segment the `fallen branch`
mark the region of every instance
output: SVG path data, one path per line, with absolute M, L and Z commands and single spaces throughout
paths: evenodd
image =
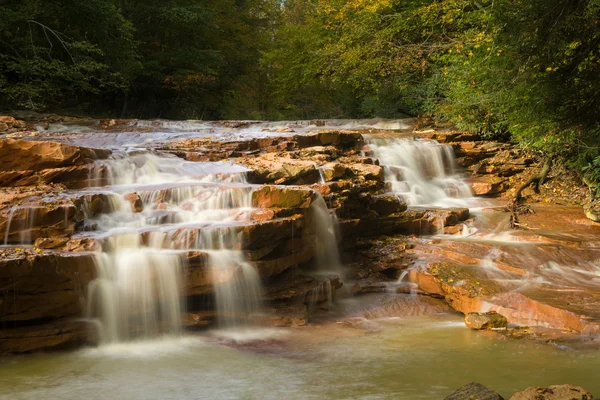
M 522 197 L 521 194 L 523 190 L 524 190 L 533 184 L 535 193 L 540 193 L 540 185 L 544 184 L 551 167 L 552 162 L 551 159 L 547 158 L 544 163 L 542 168 L 539 173 L 535 175 L 530 178 L 522 185 L 518 188 L 514 196 L 514 201 L 515 205 Z
M 551 168 L 552 163 L 551 159 L 546 158 L 540 171 L 535 175 L 531 177 L 517 189 L 514 195 L 509 201 L 507 207 L 508 211 L 511 212 L 510 223 L 512 229 L 530 229 L 523 225 L 519 221 L 519 215 L 530 214 L 535 214 L 534 210 L 528 206 L 519 204 L 519 202 L 522 198 L 522 191 L 532 185 L 533 185 L 535 193 L 540 193 L 540 186 L 546 182 L 547 176 Z

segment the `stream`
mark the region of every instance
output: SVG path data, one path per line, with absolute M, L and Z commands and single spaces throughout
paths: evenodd
M 209 136 L 223 141 L 280 135 L 282 126 L 304 133 L 317 128 L 306 122 L 260 123 L 233 129 L 202 122 L 177 123 L 138 121 L 135 134 L 96 132 L 94 126 L 55 125 L 33 138 L 114 150 L 115 157 L 95 162 L 103 176 L 90 173 L 88 186 L 64 195 L 104 196 L 110 205 L 95 211 L 92 199 L 85 206 L 85 228 L 75 237 L 95 240 L 100 248 L 92 255 L 97 274 L 86 290 L 83 320 L 96 326 L 99 346 L 66 351 L 29 354 L 0 358 L 0 399 L 283 399 L 441 399 L 469 381 L 479 382 L 506 396 L 530 386 L 571 383 L 600 394 L 598 350 L 581 344 L 596 338 L 587 334 L 570 342 L 542 343 L 527 339 L 508 339 L 490 332 L 476 332 L 465 328 L 462 314 L 451 311 L 440 301 L 395 290 L 408 284 L 408 275 L 431 261 L 453 259 L 509 290 L 558 305 L 562 293 L 597 293 L 600 282 L 600 232 L 582 227 L 568 230 L 550 223 L 542 229 L 516 232 L 508 229 L 507 214 L 499 210 L 500 201 L 475 198 L 456 165 L 452 148 L 430 140 L 415 140 L 404 137 L 411 124 L 400 121 L 329 121 L 329 129 L 376 129 L 402 132 L 395 139 L 367 135 L 367 154 L 384 164 L 387 191 L 404 199 L 410 209 L 470 207 L 472 217 L 454 234 L 445 234 L 443 223 L 437 233 L 410 238 L 417 262 L 384 292 L 333 299 L 330 280 L 314 297 L 324 296 L 329 310 L 319 309 L 309 325 L 281 328 L 256 326 L 250 320 L 264 316 L 263 288 L 249 251 L 241 251 L 237 229 L 251 223 L 258 208 L 253 205 L 252 194 L 261 186 L 246 181 L 247 168 L 227 162 L 192 162 L 146 150 L 153 142 Z M 205 254 L 215 293 L 216 323 L 210 329 L 191 332 L 182 328 L 186 303 L 180 300 L 189 251 Z M 309 207 L 317 241 L 316 274 L 343 273 L 337 243 L 337 220 L 319 193 Z M 33 222 L 19 237 L 17 245 L 32 246 Z M 132 211 L 128 193 L 136 192 L 145 209 Z M 402 310 L 396 314 L 371 312 L 392 303 Z M 533 314 L 522 321 L 542 326 L 547 322 Z M 564 308 L 585 309 L 595 316 L 594 307 L 570 303 Z M 543 219 L 555 212 L 550 209 L 533 218 Z M 32 205 L 24 221 L 36 219 Z M 9 241 L 10 220 L 4 240 Z

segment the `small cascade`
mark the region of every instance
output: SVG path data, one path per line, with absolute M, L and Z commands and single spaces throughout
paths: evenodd
M 317 196 L 310 207 L 310 218 L 313 224 L 315 233 L 317 240 L 317 267 L 320 272 L 332 272 L 338 274 L 343 281 L 342 270 L 342 266 L 338 246 L 338 224 L 337 217 L 329 211 L 323 197 L 317 192 Z
M 184 267 L 184 260 L 181 255 L 144 247 L 140 242 L 140 236 L 136 234 L 125 234 L 108 239 L 110 249 L 96 255 L 97 279 L 89 284 L 87 299 L 87 318 L 100 320 L 98 332 L 101 344 L 125 341 L 137 338 L 146 338 L 164 334 L 179 334 L 181 330 L 181 319 L 182 305 L 180 300 L 181 286 L 180 282 Z
M 369 139 L 369 146 L 374 157 L 378 158 L 385 167 L 386 181 L 390 184 L 392 192 L 402 196 L 409 205 L 466 206 L 464 199 L 472 197 L 470 186 L 456 175 L 454 152 L 451 146 L 441 144 L 433 140 L 415 139 Z
M 210 270 L 214 284 L 218 323 L 220 327 L 229 328 L 252 324 L 252 318 L 262 314 L 262 286 L 259 274 L 253 266 L 245 260 L 243 253 L 238 250 L 208 250 Z
M 19 230 L 19 240 L 16 244 L 28 245 L 33 244 L 34 240 L 33 235 L 33 230 L 36 224 L 38 214 L 40 207 L 28 206 L 15 206 L 10 209 L 7 220 L 4 238 L 4 245 L 8 245 L 11 231 L 11 228 L 15 228 Z
M 134 152 L 117 159 L 102 162 L 102 177 L 94 177 L 90 182 L 105 182 L 111 186 L 90 189 L 86 202 L 102 204 L 84 204 L 86 223 L 95 226 L 102 250 L 96 257 L 97 279 L 89 285 L 87 300 L 87 317 L 97 322 L 101 343 L 110 343 L 167 334 L 179 334 L 181 330 L 181 316 L 183 305 L 181 297 L 183 273 L 186 267 L 186 252 L 192 250 L 206 253 L 208 270 L 214 283 L 217 317 L 221 327 L 239 326 L 261 312 L 262 287 L 259 274 L 241 251 L 236 231 L 231 224 L 248 220 L 252 209 L 252 187 L 246 184 L 244 170 L 224 163 L 190 163 L 174 157 L 161 157 L 145 152 Z M 132 193 L 143 207 L 132 207 L 131 198 Z
M 315 287 L 308 292 L 306 299 L 309 318 L 313 315 L 317 308 L 320 307 L 328 310 L 332 308 L 333 302 L 333 293 L 330 279 L 324 279 Z

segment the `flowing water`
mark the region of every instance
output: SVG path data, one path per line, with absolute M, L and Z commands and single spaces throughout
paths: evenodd
M 528 341 L 506 340 L 502 341 L 464 328 L 461 320 L 456 317 L 422 317 L 374 321 L 370 331 L 340 331 L 338 327 L 301 328 L 272 331 L 256 331 L 253 336 L 246 333 L 229 342 L 217 341 L 211 336 L 172 338 L 113 345 L 61 354 L 41 354 L 6 360 L 0 365 L 0 399 L 129 399 L 134 398 L 157 399 L 422 399 L 440 400 L 467 381 L 481 382 L 506 396 L 532 385 L 546 385 L 567 382 L 580 385 L 595 393 L 600 393 L 600 386 L 595 373 L 600 367 L 600 360 L 594 352 L 561 349 Z
M 420 139 L 392 139 L 368 138 L 368 142 L 372 155 L 380 161 L 381 165 L 385 166 L 385 176 L 392 192 L 402 197 L 409 206 L 426 205 L 448 207 L 469 206 L 467 199 L 472 198 L 471 189 L 455 170 L 455 163 L 454 152 L 451 146 L 442 144 L 432 140 Z
M 193 163 L 157 154 L 138 147 L 153 141 L 209 136 L 223 139 L 291 134 L 279 132 L 281 127 L 291 128 L 297 134 L 324 127 L 407 130 L 411 125 L 405 121 L 297 121 L 283 123 L 240 122 L 237 128 L 202 121 L 137 121 L 131 129 L 150 128 L 147 132 L 99 132 L 95 126 L 52 126 L 37 138 L 118 149 L 113 160 L 98 161 L 89 177 L 89 188 L 80 192 L 87 195 L 85 226 L 94 230 L 79 235 L 96 239 L 99 247 L 95 256 L 98 278 L 89 285 L 85 318 L 95 322 L 101 346 L 64 353 L 39 354 L 0 359 L 0 399 L 34 399 L 35 398 L 86 399 L 441 399 L 469 381 L 479 381 L 506 396 L 531 385 L 578 384 L 600 394 L 596 372 L 600 365 L 596 352 L 580 348 L 580 343 L 543 346 L 529 340 L 504 340 L 465 329 L 460 316 L 433 308 L 418 296 L 386 294 L 381 297 L 364 296 L 339 300 L 333 309 L 349 309 L 346 315 L 326 314 L 321 321 L 327 322 L 304 328 L 260 329 L 246 322 L 263 313 L 261 279 L 242 251 L 232 226 L 249 220 L 253 187 L 245 182 L 244 168 L 229 163 Z M 445 243 L 464 245 L 464 255 L 500 282 L 514 284 L 515 290 L 525 290 L 541 281 L 567 290 L 586 285 L 594 289 L 599 284 L 599 257 L 595 246 L 537 246 L 536 235 L 507 231 L 503 213 L 476 213 L 457 235 L 440 235 L 424 239 L 425 249 L 443 248 Z M 410 206 L 460 207 L 479 206 L 456 169 L 452 148 L 430 140 L 367 138 L 371 154 L 383 164 L 390 192 L 403 197 Z M 182 330 L 182 312 L 185 307 L 180 297 L 185 282 L 186 252 L 193 250 L 207 254 L 220 329 L 193 335 Z M 337 221 L 319 195 L 309 212 L 318 241 L 316 274 L 344 273 L 338 250 Z M 309 313 L 321 313 L 333 305 L 331 281 L 326 278 L 308 294 Z M 379 306 L 397 298 L 408 304 L 396 315 L 364 318 L 365 302 Z M 32 243 L 27 228 L 35 211 L 10 210 L 11 221 L 18 213 L 29 213 L 16 222 L 10 222 L 4 239 L 7 241 L 11 223 L 19 223 L 21 243 Z M 515 265 L 527 273 L 517 276 L 505 266 Z M 579 259 L 583 247 L 588 260 Z M 139 201 L 133 201 L 130 194 L 137 193 Z
M 101 243 L 101 250 L 96 257 L 98 278 L 89 285 L 87 299 L 87 318 L 94 321 L 98 329 L 101 344 L 113 343 L 168 334 L 181 334 L 183 305 L 181 301 L 182 283 L 186 262 L 183 252 L 191 250 L 204 251 L 208 256 L 208 264 L 215 284 L 216 302 L 219 321 L 222 326 L 234 326 L 239 319 L 260 313 L 261 285 L 258 274 L 239 249 L 235 233 L 227 224 L 247 219 L 251 208 L 252 187 L 246 184 L 243 169 L 223 163 L 192 163 L 171 157 L 160 157 L 154 154 L 139 150 L 120 155 L 118 159 L 97 162 L 95 174 L 89 179 L 91 183 L 105 182 L 106 186 L 91 188 L 86 223 L 96 226 L 95 233 L 85 235 L 94 237 Z M 100 211 L 91 212 L 98 197 L 106 199 Z M 131 192 L 139 195 L 137 210 L 128 198 Z

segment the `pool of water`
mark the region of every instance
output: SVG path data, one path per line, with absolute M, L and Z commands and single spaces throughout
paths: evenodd
M 569 383 L 580 385 L 594 393 L 600 393 L 600 382 L 597 378 L 600 362 L 596 351 L 572 350 L 541 344 L 528 340 L 502 340 L 493 335 L 469 331 L 455 315 L 437 317 L 396 318 L 368 321 L 351 326 L 345 323 L 331 323 L 319 326 L 234 332 L 215 332 L 198 335 L 84 349 L 74 352 L 38 354 L 0 360 L 0 399 L 130 399 L 134 398 L 157 399 L 441 399 L 469 381 L 478 381 L 506 396 L 529 386 Z

